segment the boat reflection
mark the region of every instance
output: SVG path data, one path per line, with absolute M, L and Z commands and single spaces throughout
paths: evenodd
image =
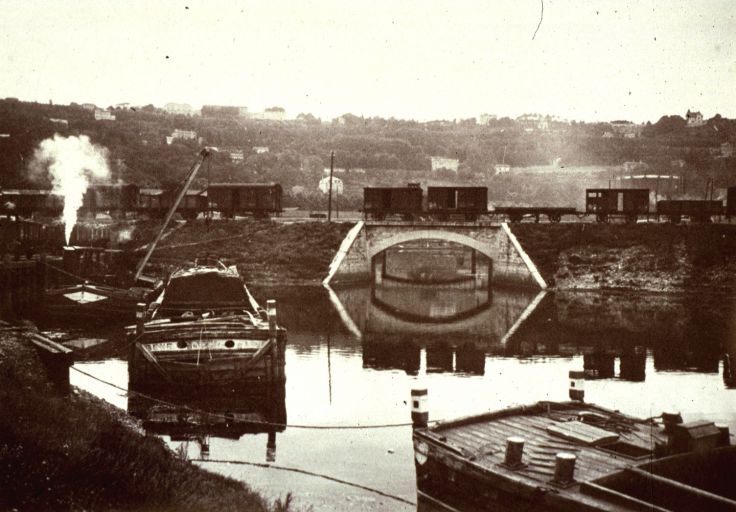
M 285 386 L 282 382 L 252 386 L 247 391 L 223 389 L 218 392 L 197 393 L 189 388 L 186 392 L 167 391 L 156 392 L 147 387 L 143 392 L 131 386 L 128 402 L 128 413 L 141 420 L 147 434 L 163 436 L 169 436 L 172 442 L 181 442 L 184 447 L 193 441 L 200 446 L 199 458 L 209 458 L 210 438 L 215 437 L 236 440 L 247 434 L 267 434 L 265 461 L 272 462 L 276 460 L 276 434 L 285 430 L 287 419 L 285 401 Z

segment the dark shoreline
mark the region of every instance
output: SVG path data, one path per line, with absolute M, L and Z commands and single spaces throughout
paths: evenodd
M 272 503 L 240 482 L 206 471 L 187 461 L 180 459 L 158 438 L 145 435 L 137 422 L 123 412 L 84 391 L 74 388 L 66 397 L 53 388 L 35 351 L 19 330 L 7 329 L 0 331 L 0 503 L 0 509 L 37 510 L 221 510 L 268 511 L 290 510 L 289 497 Z

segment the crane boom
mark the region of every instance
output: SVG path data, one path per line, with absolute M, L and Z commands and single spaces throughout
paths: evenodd
M 191 168 L 174 201 L 168 211 L 162 226 L 155 238 L 149 245 L 146 254 L 137 267 L 134 278 L 134 282 L 140 278 L 143 270 L 164 233 L 176 210 L 206 158 L 209 157 L 214 148 L 206 147 L 200 151 L 196 161 Z

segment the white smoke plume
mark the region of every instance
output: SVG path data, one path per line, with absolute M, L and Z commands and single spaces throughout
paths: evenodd
M 77 210 L 82 206 L 83 196 L 89 185 L 91 180 L 109 180 L 110 173 L 108 162 L 108 150 L 101 146 L 92 144 L 87 135 L 66 137 L 56 134 L 51 138 L 43 140 L 35 150 L 32 161 L 30 165 L 31 171 L 39 175 L 47 172 L 53 187 L 53 192 L 62 195 L 64 199 L 63 220 L 65 224 L 65 232 L 67 245 L 77 220 Z

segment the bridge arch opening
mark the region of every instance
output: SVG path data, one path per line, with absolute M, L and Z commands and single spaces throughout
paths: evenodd
M 371 259 L 371 272 L 374 283 L 388 285 L 392 283 L 401 283 L 448 286 L 458 288 L 489 288 L 493 270 L 493 259 L 473 247 L 460 242 L 448 240 L 444 238 L 412 238 L 390 245 L 384 244 L 382 251 L 375 251 Z

